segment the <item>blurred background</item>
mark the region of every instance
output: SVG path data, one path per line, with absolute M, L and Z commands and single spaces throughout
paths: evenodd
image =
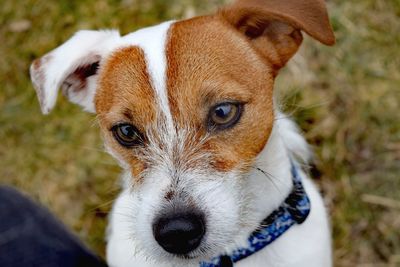
M 337 45 L 331 48 L 322 46 L 307 37 L 299 53 L 279 76 L 276 87 L 279 102 L 284 110 L 294 117 L 316 153 L 315 168 L 311 173 L 320 185 L 332 218 L 335 266 L 400 266 L 400 0 L 328 0 L 328 8 L 337 38 Z M 2 58 L 0 66 L 0 183 L 17 187 L 50 209 L 100 255 L 104 255 L 104 237 L 107 215 L 119 188 L 119 168 L 114 160 L 104 152 L 95 116 L 85 113 L 61 97 L 54 112 L 48 116 L 42 116 L 27 72 L 31 61 L 61 44 L 79 29 L 117 28 L 123 34 L 172 18 L 184 18 L 213 11 L 225 1 L 173 0 L 62 0 L 58 1 L 38 0 L 2 0 L 0 7 L 0 54 Z

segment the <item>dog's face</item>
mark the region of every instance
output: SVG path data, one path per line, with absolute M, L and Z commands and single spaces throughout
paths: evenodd
M 301 29 L 325 44 L 332 44 L 334 40 L 323 2 L 319 0 L 295 1 L 242 0 L 214 15 L 182 21 L 166 23 L 121 37 L 115 32 L 80 32 L 62 46 L 35 62 L 30 70 L 44 113 L 48 112 L 54 106 L 58 87 L 62 86 L 64 92 L 72 101 L 97 114 L 107 150 L 117 159 L 126 172 L 125 176 L 131 190 L 132 200 L 127 216 L 132 222 L 132 231 L 126 234 L 128 239 L 133 235 L 146 254 L 160 260 L 167 260 L 172 257 L 193 258 L 210 257 L 232 245 L 240 234 L 247 236 L 260 222 L 252 216 L 252 196 L 247 181 L 256 168 L 257 159 L 268 141 L 274 124 L 273 85 L 275 76 L 297 50 L 302 40 Z

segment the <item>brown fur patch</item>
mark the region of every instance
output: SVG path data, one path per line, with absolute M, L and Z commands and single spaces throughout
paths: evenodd
M 234 4 L 222 9 L 217 15 L 250 39 L 254 48 L 275 66 L 277 70 L 283 67 L 288 61 L 297 51 L 303 39 L 300 31 L 304 31 L 317 40 L 328 45 L 333 45 L 336 41 L 331 27 L 326 9 L 324 0 L 304 0 L 300 1 L 296 0 L 271 0 L 267 1 L 263 0 L 237 0 Z
M 136 180 L 133 182 L 140 183 L 141 174 L 146 168 L 146 163 L 142 161 L 139 157 L 135 156 L 132 150 L 122 147 L 114 138 L 110 130 L 114 125 L 122 123 L 131 123 L 144 135 L 148 126 L 153 124 L 156 116 L 156 107 L 154 91 L 151 85 L 145 59 L 144 53 L 139 47 L 128 47 L 116 51 L 109 58 L 101 69 L 99 75 L 99 87 L 95 97 L 95 103 L 98 116 L 106 141 L 117 154 L 126 162 L 131 166 L 131 171 Z
M 220 15 L 229 22 L 232 26 L 246 30 L 251 29 L 251 33 L 257 32 L 256 36 L 248 36 L 251 37 L 257 37 L 263 33 L 263 29 L 269 21 L 279 21 L 284 22 L 296 29 L 304 31 L 317 40 L 326 45 L 333 45 L 335 42 L 335 37 L 331 26 L 326 8 L 325 0 L 304 0 L 300 1 L 296 0 L 267 0 L 237 0 L 231 5 L 221 10 Z M 261 31 L 253 31 L 257 29 Z
M 208 16 L 175 23 L 170 31 L 167 49 L 167 79 L 168 96 L 173 117 L 178 127 L 191 127 L 204 135 L 207 131 L 207 116 L 210 108 L 218 103 L 226 101 L 237 101 L 246 103 L 242 117 L 238 125 L 231 129 L 212 133 L 204 147 L 213 157 L 211 164 L 214 168 L 220 171 L 229 171 L 233 169 L 242 168 L 246 169 L 266 144 L 273 124 L 273 104 L 272 93 L 274 72 L 272 66 L 252 48 L 249 41 L 241 34 L 225 23 L 216 16 Z

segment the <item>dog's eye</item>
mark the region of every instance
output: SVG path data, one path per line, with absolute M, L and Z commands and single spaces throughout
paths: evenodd
M 222 130 L 227 129 L 233 126 L 238 122 L 240 118 L 242 113 L 243 105 L 238 103 L 223 103 L 215 106 L 210 110 L 209 117 L 209 121 L 208 123 L 210 128 L 218 130 Z
M 121 124 L 114 126 L 111 130 L 114 136 L 114 137 L 122 146 L 127 147 L 131 147 L 142 144 L 143 142 L 143 137 L 139 131 L 136 127 L 130 124 Z

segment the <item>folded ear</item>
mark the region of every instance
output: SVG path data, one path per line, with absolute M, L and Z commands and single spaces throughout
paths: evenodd
M 290 58 L 296 53 L 302 41 L 301 31 L 305 32 L 315 39 L 326 45 L 333 45 L 335 42 L 334 34 L 330 24 L 324 0 L 238 0 L 233 4 L 223 9 L 218 14 L 219 16 L 247 36 L 254 46 L 261 54 L 269 59 L 275 66 L 279 68 L 283 67 Z
M 70 39 L 62 45 L 41 58 L 35 60 L 32 64 L 30 69 L 31 79 L 38 96 L 42 112 L 47 115 L 55 105 L 60 86 L 71 102 L 81 105 L 86 111 L 95 112 L 94 103 L 94 96 L 97 84 L 97 79 L 98 69 L 102 61 L 115 45 L 120 37 L 118 31 L 79 31 Z

